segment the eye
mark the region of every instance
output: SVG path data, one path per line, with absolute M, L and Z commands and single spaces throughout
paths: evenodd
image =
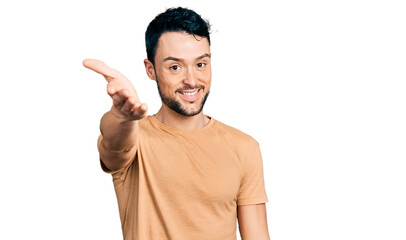
M 207 64 L 205 63 L 198 63 L 197 66 L 199 68 L 201 68 L 205 66 Z
M 178 65 L 174 65 L 169 68 L 176 71 L 180 69 L 180 66 Z

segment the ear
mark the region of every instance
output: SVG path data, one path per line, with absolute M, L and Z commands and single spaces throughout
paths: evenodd
M 151 80 L 156 80 L 155 72 L 154 67 L 154 65 L 147 59 L 145 59 L 144 62 L 145 69 L 148 76 Z

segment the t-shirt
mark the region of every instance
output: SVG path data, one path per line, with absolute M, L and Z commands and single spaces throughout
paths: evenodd
M 103 170 L 112 174 L 114 186 L 117 197 L 124 240 L 236 240 L 237 205 L 244 205 L 264 203 L 268 202 L 264 182 L 262 159 L 258 143 L 250 136 L 236 129 L 226 125 L 208 116 L 210 120 L 208 124 L 202 128 L 191 130 L 184 130 L 171 127 L 162 123 L 154 116 L 147 116 L 139 121 L 137 151 L 133 161 L 123 168 L 113 172 L 108 170 L 101 161 Z

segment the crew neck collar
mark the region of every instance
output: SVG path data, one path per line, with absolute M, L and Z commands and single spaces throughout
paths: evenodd
M 156 116 L 156 114 L 152 115 L 151 114 L 150 118 L 153 123 L 161 128 L 171 132 L 184 133 L 193 133 L 205 131 L 211 127 L 215 121 L 212 117 L 208 115 L 204 115 L 204 116 L 209 118 L 209 121 L 204 127 L 196 129 L 181 129 L 169 126 L 161 122 Z

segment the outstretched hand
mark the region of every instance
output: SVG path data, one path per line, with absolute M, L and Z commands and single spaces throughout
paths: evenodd
M 94 59 L 86 59 L 82 62 L 84 66 L 104 76 L 108 83 L 107 88 L 107 92 L 113 100 L 113 104 L 114 114 L 127 120 L 137 120 L 141 119 L 145 117 L 147 113 L 147 105 L 139 101 L 138 96 L 133 86 L 129 80 L 122 74 L 116 70 L 107 66 L 104 62 Z

